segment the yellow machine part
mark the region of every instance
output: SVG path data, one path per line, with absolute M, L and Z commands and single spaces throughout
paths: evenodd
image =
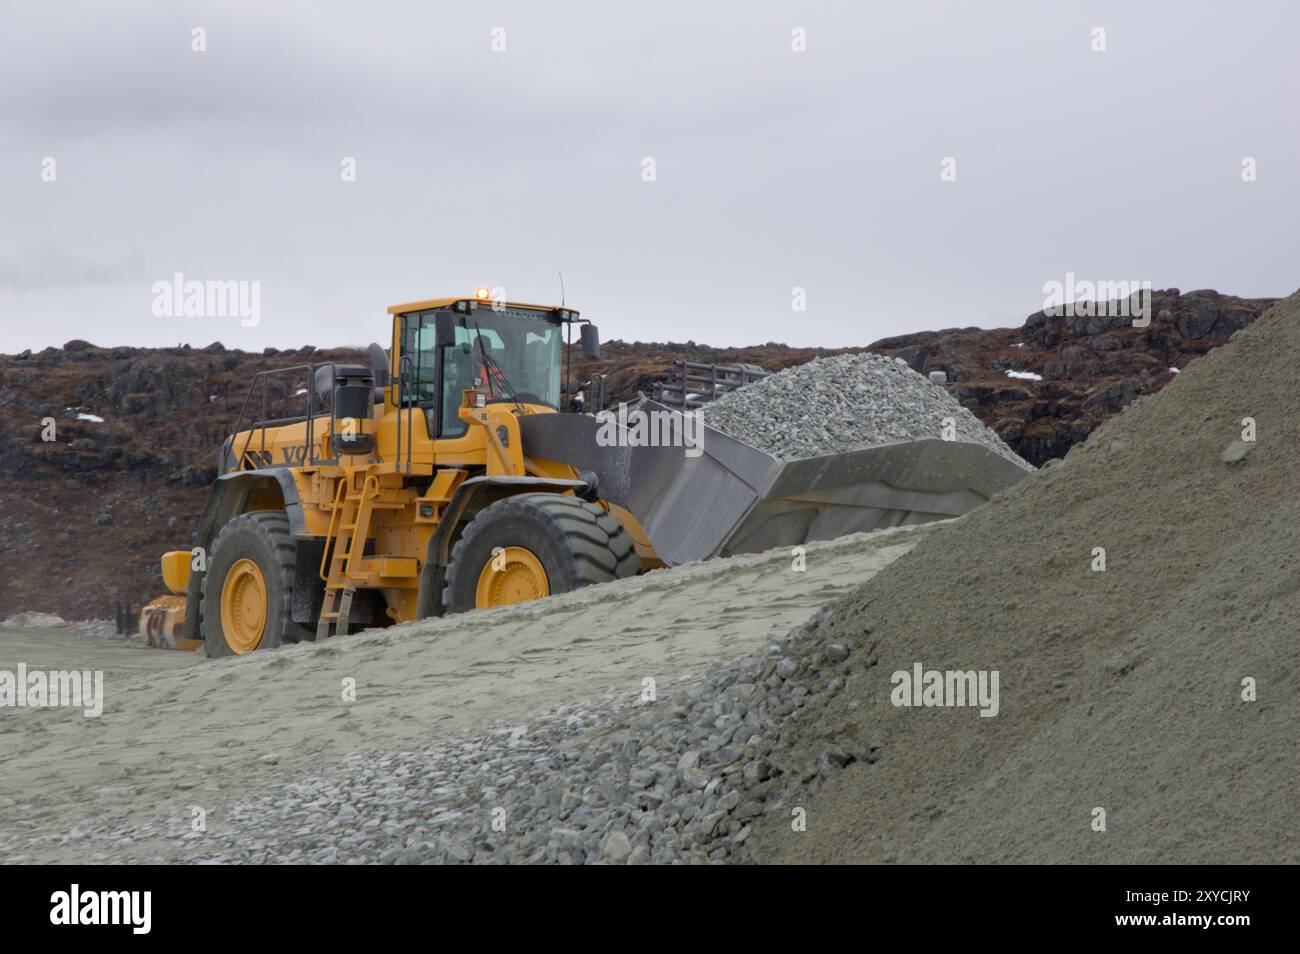
M 161 570 L 164 582 L 168 589 L 175 595 L 185 596 L 190 574 L 192 555 L 190 551 L 169 551 L 161 557 Z
M 141 609 L 139 621 L 139 633 L 150 647 L 193 651 L 203 646 L 203 640 L 187 639 L 182 636 L 187 601 L 183 596 L 169 595 L 156 598 Z M 183 552 L 188 559 L 189 552 Z
M 481 609 L 524 602 L 550 595 L 549 581 L 541 561 L 529 550 L 522 547 L 510 546 L 501 549 L 482 570 L 476 588 L 476 607 Z
M 267 617 L 269 596 L 266 582 L 261 570 L 253 560 L 245 558 L 237 561 L 230 568 L 222 585 L 220 600 L 220 620 L 225 640 L 235 654 L 240 655 L 255 650 L 261 641 Z

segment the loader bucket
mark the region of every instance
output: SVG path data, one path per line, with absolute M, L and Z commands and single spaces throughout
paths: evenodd
M 928 439 L 879 445 L 822 457 L 783 461 L 708 426 L 685 421 L 680 413 L 648 400 L 639 409 L 659 414 L 659 446 L 629 446 L 640 439 L 634 428 L 579 414 L 530 415 L 521 420 L 524 450 L 531 457 L 561 461 L 598 476 L 600 497 L 625 508 L 637 518 L 661 559 L 669 565 L 832 538 L 859 532 L 961 516 L 1033 471 L 977 443 Z

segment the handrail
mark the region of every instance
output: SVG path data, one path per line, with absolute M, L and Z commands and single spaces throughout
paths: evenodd
M 404 466 L 402 460 L 403 443 L 402 438 L 402 413 L 405 402 L 404 385 L 407 371 L 413 371 L 414 366 L 408 354 L 401 354 L 399 361 L 396 388 L 397 419 L 395 425 L 397 439 L 395 465 L 408 474 L 412 469 L 411 460 L 411 449 L 413 441 L 413 415 L 414 407 L 407 409 L 407 425 L 406 460 Z
M 401 420 L 403 400 L 403 387 L 404 371 L 408 361 L 407 356 L 403 354 L 399 360 L 399 368 L 396 382 L 394 386 L 394 394 L 397 418 L 395 422 L 396 442 L 396 461 L 400 464 L 402 446 Z
M 652 393 L 655 400 L 669 406 L 680 407 L 683 411 L 693 409 L 726 393 L 769 376 L 771 372 L 765 370 L 734 365 L 706 364 L 674 359 L 668 381 L 655 381 Z
M 307 412 L 307 426 L 306 435 L 307 455 L 310 459 L 309 463 L 315 465 L 314 446 L 314 427 L 315 419 L 314 414 L 315 369 L 314 362 L 310 367 L 307 386 L 308 393 Z
M 334 539 L 337 545 L 337 532 L 341 525 L 341 514 L 345 507 L 347 486 L 348 482 L 344 479 L 340 479 L 337 483 L 330 519 L 325 537 L 319 574 L 321 579 L 325 581 L 329 579 L 326 568 L 330 555 L 330 540 Z
M 310 465 L 323 461 L 314 455 L 315 391 L 315 375 L 317 368 L 322 366 L 314 363 L 255 372 L 232 433 L 237 436 L 242 430 L 250 403 L 261 385 L 261 418 L 250 422 L 244 443 L 235 459 L 236 469 L 242 469 L 245 458 L 254 436 L 253 430 L 259 431 L 260 451 L 265 454 L 266 428 L 271 425 L 296 422 L 304 419 L 308 422 L 307 441 L 307 451 Z M 303 371 L 307 372 L 306 394 L 306 414 L 300 417 L 269 419 L 269 381 L 274 376 L 286 375 Z M 337 369 L 331 362 L 331 391 L 337 376 Z
M 307 454 L 309 467 L 324 462 L 322 458 L 317 458 L 314 453 L 315 391 L 315 369 L 319 366 L 313 365 L 309 378 L 309 394 L 307 424 Z M 332 446 L 337 418 L 337 408 L 331 398 L 330 407 L 330 437 Z M 337 366 L 334 362 L 328 365 L 331 371 L 330 386 L 330 394 L 333 395 L 337 386 Z M 330 463 L 336 462 L 338 456 L 331 445 L 331 453 L 334 453 L 334 459 Z
M 357 541 L 361 540 L 361 550 L 364 551 L 365 542 L 369 534 L 369 525 L 373 512 L 373 506 L 368 507 L 379 494 L 378 476 L 370 475 L 364 478 L 355 518 L 356 524 L 350 536 L 344 567 L 343 577 L 345 582 L 355 576 L 354 565 L 358 555 Z

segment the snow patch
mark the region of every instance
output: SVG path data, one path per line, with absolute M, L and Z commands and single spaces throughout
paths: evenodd
M 66 625 L 66 621 L 57 615 L 40 612 L 26 611 L 10 616 L 3 621 L 3 625 L 13 627 L 36 628 L 47 628 Z
M 1011 370 L 1007 370 L 1006 375 L 1011 378 L 1036 381 L 1042 380 L 1042 375 L 1031 372 L 1023 372 Z

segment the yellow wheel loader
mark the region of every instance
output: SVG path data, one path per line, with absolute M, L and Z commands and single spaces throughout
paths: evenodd
M 219 473 L 202 514 L 193 549 L 168 552 L 162 559 L 163 580 L 172 592 L 143 607 L 139 629 L 151 645 L 205 650 L 210 657 L 238 654 L 390 623 L 532 600 L 666 565 L 959 515 L 1020 478 L 1028 470 L 980 445 L 937 439 L 916 441 L 785 463 L 651 400 L 641 404 L 638 420 L 562 411 L 565 341 L 578 325 L 585 355 L 599 356 L 597 329 L 569 308 L 490 302 L 482 289 L 473 297 L 436 299 L 393 306 L 391 346 L 370 345 L 370 366 L 309 365 L 262 372 L 253 380 L 235 431 L 221 447 Z

